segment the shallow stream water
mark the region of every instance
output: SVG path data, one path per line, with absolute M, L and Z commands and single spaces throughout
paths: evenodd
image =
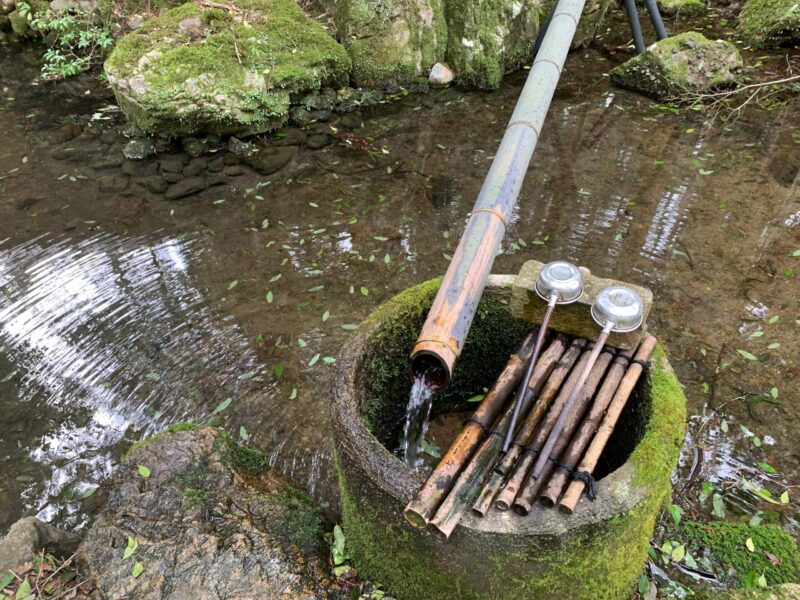
M 445 90 L 407 98 L 313 128 L 312 150 L 303 131 L 290 129 L 268 143 L 290 157 L 282 170 L 265 177 L 211 140 L 201 157 L 194 146 L 167 145 L 158 156 L 135 161 L 122 158 L 125 125 L 109 94 L 88 76 L 60 84 L 32 84 L 39 66 L 38 49 L 0 43 L 0 470 L 0 532 L 25 513 L 73 527 L 83 526 L 102 499 L 102 483 L 130 443 L 173 422 L 206 419 L 216 410 L 230 431 L 268 454 L 272 463 L 323 502 L 336 503 L 327 415 L 328 390 L 336 354 L 352 328 L 380 303 L 405 288 L 444 273 L 525 76 L 516 75 L 496 94 Z M 729 514 L 769 509 L 796 535 L 800 385 L 800 301 L 798 295 L 800 232 L 800 106 L 797 101 L 746 112 L 736 123 L 706 127 L 701 113 L 675 110 L 610 86 L 605 72 L 628 55 L 603 48 L 572 54 L 557 93 L 494 273 L 516 273 L 525 260 L 567 259 L 601 274 L 651 287 L 656 299 L 649 327 L 667 346 L 689 400 L 689 432 L 675 479 L 677 500 L 690 514 L 709 514 L 712 502 L 699 500 L 703 482 L 710 481 L 722 492 Z M 206 188 L 179 201 L 166 201 L 162 189 L 195 176 Z M 768 506 L 741 485 L 743 476 L 779 495 L 788 489 L 790 503 Z M 783 58 L 764 57 L 765 69 Z

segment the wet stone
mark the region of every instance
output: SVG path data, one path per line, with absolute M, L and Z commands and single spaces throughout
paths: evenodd
M 363 119 L 360 113 L 354 113 L 352 114 L 346 115 L 341 118 L 338 123 L 339 127 L 343 129 L 352 130 L 358 129 L 361 127 Z
M 299 129 L 288 128 L 290 129 L 285 129 L 278 134 L 274 143 L 278 146 L 297 146 L 305 144 L 307 139 L 306 133 Z
M 161 193 L 165 192 L 169 183 L 159 176 L 155 175 L 138 179 L 136 183 L 148 190 L 154 193 Z
M 102 144 L 109 145 L 113 144 L 118 141 L 119 137 L 119 133 L 115 130 L 107 130 L 103 131 L 99 137 Z
M 243 157 L 253 153 L 253 145 L 248 142 L 244 142 L 235 137 L 229 138 L 227 147 L 230 153 L 236 156 Z
M 121 166 L 121 169 L 124 174 L 135 177 L 143 175 L 145 168 L 147 165 L 142 162 L 138 160 L 132 160 L 128 159 L 123 162 Z
M 206 189 L 208 185 L 205 179 L 201 177 L 194 177 L 183 180 L 168 187 L 165 193 L 166 200 L 177 200 L 200 192 Z
M 196 158 L 191 161 L 188 164 L 183 170 L 184 176 L 189 177 L 193 177 L 199 174 L 208 167 L 208 160 L 205 158 Z
M 258 152 L 246 157 L 245 161 L 249 166 L 262 175 L 269 175 L 274 173 L 282 168 L 293 158 L 295 151 L 293 147 L 280 147 L 276 148 L 270 148 L 262 149 Z
M 72 153 L 71 148 L 54 148 L 50 154 L 52 158 L 59 161 L 63 161 L 72 158 Z
M 129 180 L 126 175 L 114 175 L 116 176 L 104 177 L 98 180 L 100 192 L 121 192 L 128 188 Z
M 214 187 L 222 185 L 226 185 L 228 182 L 228 178 L 222 173 L 211 173 L 206 179 L 207 183 L 209 187 Z
M 164 157 L 159 162 L 159 167 L 161 171 L 173 173 L 183 173 L 184 163 L 180 158 L 176 157 Z
M 224 160 L 224 156 L 219 156 L 210 160 L 208 164 L 208 170 L 215 173 L 223 171 L 225 164 Z
M 243 175 L 247 172 L 244 166 L 238 165 L 225 166 L 222 172 L 225 176 L 231 177 L 235 177 Z
M 139 160 L 151 155 L 155 154 L 156 150 L 155 146 L 152 140 L 148 139 L 135 139 L 128 142 L 123 149 L 123 154 L 127 159 Z
M 332 143 L 333 139 L 330 135 L 326 134 L 316 134 L 308 137 L 307 144 L 308 148 L 313 149 L 320 149 Z
M 116 157 L 112 157 L 108 158 L 105 158 L 91 164 L 91 167 L 96 170 L 102 170 L 115 169 L 121 167 L 123 159 Z
M 184 179 L 182 173 L 164 172 L 162 176 L 164 180 L 170 183 L 176 183 Z
M 182 147 L 187 154 L 192 157 L 197 157 L 205 153 L 208 149 L 206 141 L 191 137 L 182 139 Z

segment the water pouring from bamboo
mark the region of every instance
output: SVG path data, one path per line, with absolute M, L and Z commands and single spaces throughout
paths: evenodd
M 596 341 L 590 357 L 584 365 L 579 378 L 545 443 L 530 474 L 530 479 L 539 480 L 551 458 L 551 454 L 567 421 L 574 410 L 582 389 L 588 378 L 594 364 L 602 351 L 610 333 L 615 332 L 621 333 L 634 331 L 640 327 L 643 319 L 644 309 L 641 297 L 631 289 L 623 286 L 611 286 L 600 291 L 591 308 L 592 317 L 598 325 L 602 326 L 602 330 Z
M 513 409 L 509 406 L 492 428 L 461 473 L 450 491 L 428 524 L 428 530 L 441 539 L 447 539 L 455 528 L 463 515 L 469 508 L 480 490 L 480 486 L 497 461 L 502 440 L 502 433 L 507 426 Z M 542 387 L 562 356 L 567 346 L 567 338 L 562 335 L 556 335 L 549 347 L 542 354 L 537 364 L 529 386 L 530 393 L 526 394 L 521 413 L 525 413 L 532 400 L 538 396 Z
M 540 272 L 534 287 L 536 293 L 543 299 L 547 301 L 547 308 L 541 324 L 533 352 L 529 360 L 521 383 L 516 395 L 513 412 L 507 429 L 505 433 L 500 455 L 506 455 L 513 441 L 517 422 L 530 379 L 542 348 L 549 321 L 557 304 L 569 304 L 578 300 L 583 292 L 584 284 L 581 272 L 575 265 L 564 261 L 555 261 L 544 265 Z
M 506 401 L 521 380 L 525 364 L 533 349 L 536 332 L 532 331 L 526 336 L 517 352 L 511 356 L 506 366 L 479 406 L 414 498 L 405 508 L 404 515 L 407 521 L 412 525 L 419 528 L 425 527 L 440 503 L 450 490 L 457 476 L 485 436 L 485 431 L 491 427 Z

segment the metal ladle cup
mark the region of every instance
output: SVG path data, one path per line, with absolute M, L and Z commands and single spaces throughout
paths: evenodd
M 513 413 L 508 428 L 505 433 L 501 453 L 505 455 L 511 445 L 516 425 L 526 392 L 542 348 L 549 321 L 557 304 L 569 304 L 578 300 L 583 292 L 584 285 L 582 273 L 575 265 L 565 261 L 554 261 L 543 266 L 540 272 L 534 287 L 536 293 L 543 299 L 547 301 L 547 308 L 538 333 L 536 342 L 521 383 L 517 391 Z
M 642 299 L 635 291 L 623 286 L 611 286 L 600 291 L 591 308 L 591 314 L 596 323 L 603 328 L 581 373 L 564 407 L 552 429 L 539 455 L 531 473 L 531 478 L 539 479 L 569 415 L 572 411 L 591 371 L 611 332 L 623 333 L 633 331 L 639 328 L 643 322 L 644 307 Z

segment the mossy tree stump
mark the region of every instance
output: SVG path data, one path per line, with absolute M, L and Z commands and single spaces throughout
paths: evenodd
M 401 511 L 422 484 L 425 476 L 404 465 L 388 448 L 395 447 L 410 388 L 408 355 L 440 282 L 431 281 L 405 291 L 378 308 L 361 326 L 339 356 L 333 391 L 332 414 L 344 526 L 349 552 L 362 576 L 383 582 L 400 599 L 505 598 L 627 598 L 644 562 L 656 518 L 670 495 L 670 479 L 684 435 L 685 398 L 661 348 L 655 350 L 649 375 L 641 381 L 607 450 L 603 464 L 609 474 L 600 481 L 597 502 L 582 500 L 572 517 L 539 506 L 527 517 L 494 511 L 483 520 L 467 515 L 446 543 L 405 523 Z M 512 318 L 507 308 L 514 277 L 492 276 L 489 281 L 451 385 L 434 403 L 434 412 L 467 407 L 465 400 L 491 384 L 529 326 Z

